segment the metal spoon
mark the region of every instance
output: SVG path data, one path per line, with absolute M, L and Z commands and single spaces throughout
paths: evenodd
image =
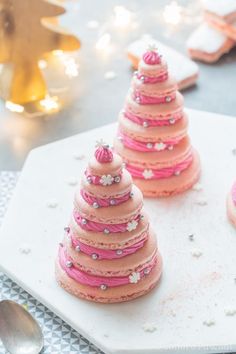
M 0 302 L 0 337 L 6 349 L 12 354 L 39 354 L 43 347 L 43 338 L 42 331 L 38 324 L 32 316 L 20 305 L 12 301 L 8 300 L 4 300 Z

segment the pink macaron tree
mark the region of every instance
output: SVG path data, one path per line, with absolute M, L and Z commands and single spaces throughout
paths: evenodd
M 145 294 L 157 284 L 161 275 L 162 267 L 162 260 L 157 248 L 156 237 L 149 225 L 149 220 L 143 209 L 143 199 L 141 191 L 133 184 L 131 175 L 123 166 L 122 158 L 114 153 L 107 144 L 100 142 L 97 147 L 94 156 L 89 162 L 82 179 L 81 184 L 75 194 L 74 207 L 69 225 L 65 229 L 64 241 L 59 245 L 59 251 L 56 263 L 56 277 L 60 285 L 69 292 L 77 296 L 91 301 L 109 303 L 127 301 Z
M 183 97 L 178 90 L 175 79 L 169 74 L 167 64 L 163 57 L 160 55 L 155 47 L 150 47 L 140 60 L 138 71 L 134 73 L 131 83 L 131 87 L 126 98 L 124 107 L 119 116 L 119 124 L 118 133 L 114 143 L 115 151 L 123 158 L 127 169 L 133 177 L 134 182 L 142 191 L 145 196 L 154 197 L 168 196 L 183 192 L 193 186 L 199 178 L 200 174 L 200 163 L 198 154 L 191 145 L 188 135 L 188 117 L 184 109 L 184 104 Z

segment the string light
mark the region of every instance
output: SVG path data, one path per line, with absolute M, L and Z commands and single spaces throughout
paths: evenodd
M 98 40 L 95 45 L 95 48 L 99 51 L 104 53 L 107 54 L 111 51 L 111 35 L 108 33 L 104 33 Z
M 114 9 L 115 16 L 114 21 L 114 25 L 119 28 L 127 28 L 129 25 L 131 21 L 132 14 L 129 10 L 122 6 L 115 6 Z
M 53 112 L 58 111 L 59 107 L 58 98 L 57 96 L 51 96 L 47 95 L 44 99 L 39 102 L 41 107 L 43 107 L 46 112 Z
M 172 25 L 177 25 L 181 22 L 182 16 L 182 8 L 178 4 L 176 1 L 172 1 L 170 4 L 165 6 L 163 13 L 163 17 L 166 23 Z
M 10 101 L 6 101 L 5 106 L 6 108 L 12 112 L 19 113 L 23 113 L 24 111 L 24 107 L 18 104 L 16 104 Z

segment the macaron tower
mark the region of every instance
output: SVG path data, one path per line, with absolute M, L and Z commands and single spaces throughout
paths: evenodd
M 177 85 L 175 79 L 168 72 L 167 62 L 162 58 L 154 47 L 150 47 L 140 60 L 138 71 L 134 73 L 131 84 L 131 88 L 127 95 L 124 108 L 119 116 L 119 131 L 114 143 L 115 151 L 122 157 L 126 165 L 126 169 L 130 172 L 133 177 L 134 182 L 142 191 L 144 196 L 153 197 L 159 197 L 168 196 L 183 192 L 193 186 L 199 178 L 200 174 L 200 162 L 198 154 L 192 147 L 187 133 L 188 127 L 188 119 L 187 115 L 184 111 L 184 102 L 183 97 L 177 90 Z
M 227 211 L 228 217 L 232 224 L 236 227 L 236 181 L 235 181 L 227 198 Z
M 155 234 L 149 225 L 148 217 L 143 210 L 143 197 L 141 191 L 133 184 L 131 175 L 123 166 L 121 157 L 111 151 L 108 145 L 101 142 L 95 152 L 94 156 L 89 163 L 81 182 L 81 186 L 76 192 L 74 202 L 74 209 L 69 226 L 65 228 L 65 234 L 63 242 L 59 245 L 59 251 L 56 263 L 56 277 L 58 282 L 64 289 L 78 297 L 97 302 L 110 303 L 127 301 L 143 295 L 150 291 L 158 282 L 162 271 L 162 260 L 158 250 Z

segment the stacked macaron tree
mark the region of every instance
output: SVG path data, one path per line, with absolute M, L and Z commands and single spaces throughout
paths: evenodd
M 227 198 L 227 211 L 228 217 L 232 224 L 236 227 L 236 181 L 235 181 Z
M 115 151 L 122 156 L 128 170 L 133 177 L 135 183 L 142 191 L 145 196 L 154 197 L 168 196 L 182 192 L 188 189 L 196 183 L 199 178 L 200 172 L 200 163 L 198 154 L 192 147 L 187 133 L 188 127 L 188 119 L 187 115 L 184 111 L 184 102 L 183 97 L 178 91 L 175 79 L 169 75 L 166 61 L 162 58 L 154 47 L 150 47 L 143 57 L 139 64 L 139 68 L 132 78 L 131 88 L 126 99 L 124 108 L 119 116 L 119 131 L 114 143 Z
M 64 242 L 60 244 L 58 257 L 56 263 L 56 277 L 60 285 L 69 292 L 77 296 L 91 301 L 109 303 L 127 301 L 145 294 L 156 285 L 161 275 L 162 267 L 162 261 L 157 246 L 155 234 L 149 226 L 149 220 L 143 209 L 143 199 L 141 191 L 132 183 L 132 178 L 129 172 L 123 168 L 123 163 L 121 157 L 113 153 L 107 144 L 100 143 L 83 176 L 80 187 L 76 192 L 74 202 L 74 209 L 69 226 L 65 228 Z

